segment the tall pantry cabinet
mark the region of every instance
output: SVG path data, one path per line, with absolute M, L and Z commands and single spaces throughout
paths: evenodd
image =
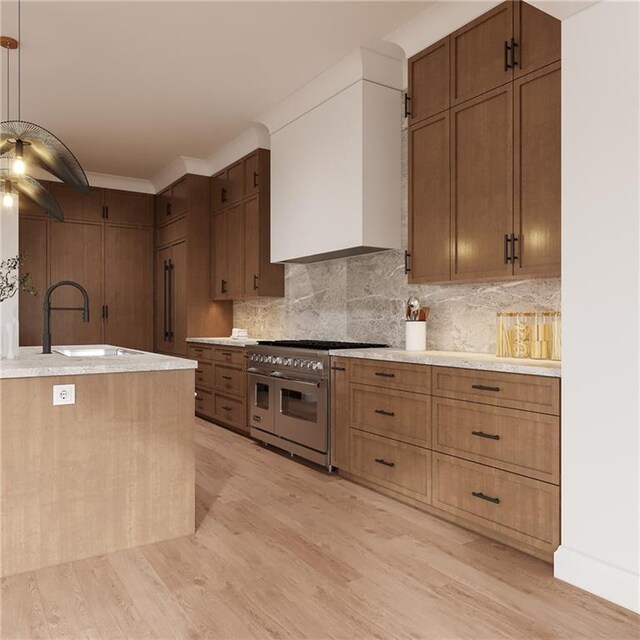
M 505 2 L 410 59 L 406 110 L 409 126 L 409 248 L 405 260 L 410 283 L 462 281 L 467 282 L 560 275 L 560 21 L 525 3 Z
M 232 309 L 230 302 L 211 302 L 211 248 L 209 178 L 188 174 L 160 193 L 156 198 L 155 300 L 155 350 L 170 355 L 187 355 L 186 337 L 231 335 Z

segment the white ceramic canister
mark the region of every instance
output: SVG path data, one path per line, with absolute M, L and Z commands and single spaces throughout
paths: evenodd
M 426 321 L 405 321 L 406 341 L 406 351 L 426 351 Z

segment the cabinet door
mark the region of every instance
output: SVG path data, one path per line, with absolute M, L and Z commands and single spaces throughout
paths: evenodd
M 510 45 L 513 34 L 513 3 L 509 0 L 471 22 L 451 35 L 451 104 L 458 104 L 513 80 L 513 70 L 511 64 L 511 52 L 506 48 Z
M 70 187 L 59 183 L 51 183 L 50 192 L 59 204 L 64 214 L 65 220 L 74 221 L 82 221 L 95 222 L 102 221 L 103 217 L 103 190 L 91 188 L 89 195 L 82 195 Z
M 514 27 L 514 35 L 518 46 L 515 51 L 515 58 L 517 63 L 514 68 L 515 77 L 518 78 L 560 60 L 561 56 L 561 22 L 552 16 L 524 2 L 517 2 L 515 6 Z
M 244 207 L 240 205 L 232 208 L 227 211 L 227 244 L 228 248 L 227 257 L 228 281 L 228 297 L 233 300 L 242 298 L 244 293 L 245 269 Z
M 149 227 L 153 225 L 153 196 L 148 194 L 111 190 L 105 190 L 106 220 L 110 223 L 131 225 Z
M 513 231 L 513 177 L 512 86 L 508 85 L 452 109 L 452 199 L 453 249 L 452 280 L 487 280 L 509 276 L 512 272 L 512 264 L 506 253 L 506 243 Z
M 345 358 L 331 358 L 331 423 L 330 427 L 331 441 L 331 465 L 345 471 L 349 471 L 349 429 L 350 425 L 349 404 L 349 360 Z
M 560 276 L 561 238 L 561 76 L 559 63 L 520 79 L 514 83 L 514 136 L 515 166 L 514 185 L 514 212 L 515 232 L 518 239 L 515 250 L 514 272 L 521 277 L 536 275 Z
M 260 177 L 259 158 L 259 154 L 257 151 L 244 160 L 244 176 L 245 195 L 248 196 L 257 194 L 259 190 Z
M 411 255 L 409 278 L 410 283 L 442 282 L 450 279 L 451 223 L 450 146 L 450 121 L 449 112 L 447 111 L 409 129 L 409 250 Z
M 188 267 L 187 260 L 187 242 L 180 242 L 172 247 L 170 266 L 170 282 L 171 328 L 173 344 L 173 352 L 178 355 L 187 355 L 187 302 L 188 294 L 187 290 L 188 282 L 187 271 Z
M 169 272 L 169 266 L 172 254 L 172 247 L 169 246 L 156 250 L 155 267 L 155 350 L 167 353 L 173 353 L 174 349 L 169 332 L 171 323 L 169 297 L 170 293 Z
M 81 311 L 51 311 L 51 325 L 52 345 L 97 344 L 104 342 L 102 316 L 104 271 L 103 266 L 103 226 L 70 222 L 52 222 L 50 228 L 50 264 L 52 284 L 62 280 L 72 280 L 82 285 L 87 291 L 89 297 L 90 319 L 87 323 L 83 322 Z M 82 296 L 75 288 L 62 287 L 53 293 L 51 299 L 53 307 L 82 307 Z
M 210 206 L 213 211 L 216 211 L 226 206 L 228 199 L 228 189 L 227 174 L 226 170 L 217 174 L 210 179 Z
M 19 252 L 24 255 L 26 260 L 20 270 L 20 277 L 28 273 L 30 277 L 30 283 L 37 291 L 37 295 L 31 295 L 23 291 L 19 291 L 19 346 L 36 346 L 42 344 L 43 322 L 43 302 L 48 283 L 47 272 L 48 248 L 47 236 L 48 220 L 44 218 L 33 218 L 21 216 L 19 220 Z
M 245 193 L 245 170 L 243 162 L 239 162 L 228 168 L 227 172 L 228 186 L 228 203 L 233 203 L 238 201 L 244 197 Z
M 244 273 L 244 295 L 249 297 L 259 295 L 260 285 L 260 266 L 261 262 L 260 241 L 260 222 L 259 201 L 257 197 L 244 203 L 244 254 L 245 258 Z
M 108 344 L 146 350 L 153 349 L 153 233 L 151 229 L 106 226 L 105 231 L 105 304 L 108 311 L 105 318 L 105 339 Z
M 450 104 L 450 38 L 447 37 L 409 59 L 408 67 L 409 99 L 408 107 L 409 115 L 409 124 L 412 125 L 443 111 L 449 108 Z
M 156 224 L 160 226 L 169 222 L 172 220 L 171 191 L 170 187 L 159 194 L 156 199 Z
M 172 186 L 171 193 L 171 213 L 173 217 L 183 215 L 187 212 L 188 204 L 188 178 L 184 178 Z
M 227 268 L 227 220 L 228 212 L 224 211 L 213 216 L 212 232 L 213 236 L 212 242 L 213 250 L 213 274 L 212 297 L 217 300 L 224 300 L 229 299 L 229 276 Z

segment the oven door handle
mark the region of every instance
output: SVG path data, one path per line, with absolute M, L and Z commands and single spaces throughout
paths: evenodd
M 254 367 L 250 367 L 246 369 L 246 372 L 250 374 L 255 374 L 260 375 L 265 377 L 269 377 L 269 374 L 266 374 L 259 369 Z
M 276 371 L 274 371 L 269 374 L 269 377 L 275 378 L 275 379 L 287 381 L 305 385 L 313 386 L 318 388 L 322 385 L 322 381 L 310 381 L 289 377 L 286 376 Z

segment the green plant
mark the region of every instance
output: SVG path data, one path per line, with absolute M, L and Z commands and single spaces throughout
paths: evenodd
M 30 277 L 28 272 L 21 276 L 19 273 L 20 266 L 26 262 L 26 255 L 20 254 L 15 257 L 0 261 L 0 303 L 11 298 L 20 290 L 32 295 L 37 295 L 39 291 L 30 284 Z

